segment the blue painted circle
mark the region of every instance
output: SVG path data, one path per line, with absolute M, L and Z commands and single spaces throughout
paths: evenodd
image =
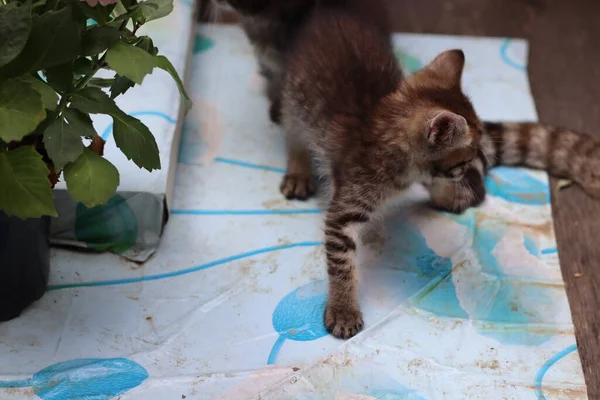
M 325 328 L 323 318 L 326 303 L 327 283 L 323 280 L 313 281 L 295 290 L 283 298 L 276 307 L 273 314 L 272 322 L 275 329 L 284 338 L 296 341 L 309 341 L 318 339 L 327 335 L 328 333 Z
M 84 399 L 103 400 L 110 400 L 138 386 L 148 378 L 148 373 L 142 366 L 130 360 L 122 358 L 114 359 L 83 359 L 71 360 L 49 366 L 35 374 L 30 382 L 35 394 L 44 400 Z
M 559 352 L 549 359 L 540 369 L 536 375 L 534 381 L 535 393 L 538 400 L 547 400 L 543 392 L 542 385 L 544 376 L 552 366 L 565 357 L 571 353 L 577 350 L 577 345 L 572 345 Z
M 521 71 L 525 71 L 526 70 L 526 66 L 518 63 L 511 59 L 508 55 L 508 50 L 512 41 L 511 39 L 505 39 L 500 49 L 500 56 L 503 61 L 508 65 L 516 69 Z

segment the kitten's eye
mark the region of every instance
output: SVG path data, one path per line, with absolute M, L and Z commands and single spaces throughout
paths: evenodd
M 467 160 L 469 161 L 463 161 L 458 163 L 454 165 L 447 170 L 450 172 L 455 170 L 459 170 L 463 167 L 471 163 L 472 160 Z
M 448 171 L 447 174 L 450 178 L 458 178 L 463 176 L 465 172 L 465 168 L 462 167 L 464 166 L 459 166 L 461 167 L 456 167 Z

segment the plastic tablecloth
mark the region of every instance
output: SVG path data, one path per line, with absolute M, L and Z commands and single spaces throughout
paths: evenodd
M 199 26 L 195 42 L 191 88 L 196 100 L 196 112 L 186 121 L 180 149 L 173 209 L 158 252 L 143 266 L 113 255 L 53 250 L 50 292 L 19 319 L 0 325 L 0 399 L 159 399 L 337 399 L 428 399 L 586 399 L 586 391 L 556 249 L 546 173 L 502 167 L 492 170 L 486 182 L 489 195 L 484 205 L 458 216 L 427 209 L 425 191 L 418 186 L 384 212 L 384 217 L 370 228 L 359 251 L 361 270 L 361 299 L 366 329 L 346 342 L 327 335 L 322 322 L 327 290 L 319 202 L 289 202 L 277 191 L 285 163 L 283 133 L 268 121 L 267 104 L 250 46 L 239 27 Z M 409 73 L 419 68 L 444 49 L 463 48 L 467 57 L 463 86 L 484 119 L 533 120 L 537 118 L 526 75 L 527 42 L 520 40 L 396 34 L 397 55 Z

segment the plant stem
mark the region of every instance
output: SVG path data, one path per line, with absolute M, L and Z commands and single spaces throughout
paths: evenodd
M 96 63 L 96 65 L 93 70 L 90 74 L 88 74 L 79 80 L 75 86 L 76 89 L 79 90 L 85 87 L 89 82 L 101 68 L 103 68 L 105 56 L 104 54 Z
M 40 123 L 36 129 L 37 132 L 43 133 L 53 122 L 57 120 L 65 109 L 67 105 L 70 100 L 70 97 L 66 95 L 63 95 L 56 109 L 50 114 L 48 116 L 45 120 Z
M 70 100 L 70 96 L 63 95 L 55 111 L 57 113 L 57 117 L 64 111 L 67 105 L 67 104 Z
M 40 7 L 45 5 L 46 4 L 46 0 L 39 0 L 32 4 L 32 8 Z
M 82 78 L 77 82 L 75 86 L 77 90 L 83 89 L 90 81 L 95 75 L 98 71 L 104 67 L 106 52 L 98 61 L 97 61 L 93 71 Z M 118 31 L 125 31 L 129 19 L 125 19 L 121 24 Z
M 46 130 L 52 123 L 58 119 L 67 106 L 70 99 L 67 95 L 62 96 L 58 105 L 55 110 L 50 113 L 35 129 L 38 135 L 43 135 Z

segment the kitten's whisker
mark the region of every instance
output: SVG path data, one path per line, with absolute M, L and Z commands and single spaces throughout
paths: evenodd
M 470 198 L 470 200 L 476 200 L 475 189 L 473 185 L 470 181 L 466 180 L 467 187 Z
M 490 162 L 490 156 L 497 161 L 499 161 L 499 157 L 496 153 L 495 149 L 491 152 L 489 153 L 485 151 L 484 147 L 480 145 L 478 150 L 480 150 L 482 154 L 483 154 L 487 161 L 490 166 L 495 164 Z M 488 136 L 493 145 L 494 143 L 494 138 Z M 500 141 L 496 142 L 500 144 Z M 495 145 L 494 148 L 496 147 Z
M 484 156 L 488 166 L 490 166 L 494 165 L 490 160 L 490 159 L 486 153 L 486 152 L 482 150 L 481 153 Z M 498 159 L 496 155 L 495 154 L 491 154 L 492 158 L 493 156 L 498 162 Z

